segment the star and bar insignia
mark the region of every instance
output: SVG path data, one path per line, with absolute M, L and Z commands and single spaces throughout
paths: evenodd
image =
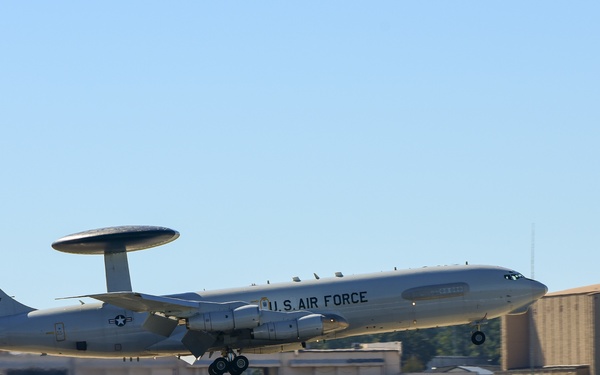
M 118 315 L 113 319 L 109 319 L 109 324 L 114 324 L 119 327 L 121 327 L 125 326 L 127 322 L 131 322 L 132 321 L 132 317 L 127 317 L 123 315 Z

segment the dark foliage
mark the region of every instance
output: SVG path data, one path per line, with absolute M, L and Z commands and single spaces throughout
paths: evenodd
M 486 333 L 486 341 L 483 345 L 477 346 L 472 344 L 470 338 L 474 327 L 468 326 L 456 326 L 418 330 L 402 331 L 371 335 L 358 336 L 334 340 L 328 340 L 316 343 L 310 343 L 309 347 L 315 349 L 319 348 L 326 349 L 353 348 L 356 343 L 388 342 L 401 341 L 403 348 L 403 355 L 402 360 L 404 364 L 409 366 L 412 371 L 420 366 L 422 371 L 425 366 L 435 355 L 452 356 L 472 356 L 487 360 L 490 365 L 498 365 L 500 360 L 500 320 L 495 318 L 481 328 Z

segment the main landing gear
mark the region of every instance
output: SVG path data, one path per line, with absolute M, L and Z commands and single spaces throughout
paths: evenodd
M 210 375 L 221 375 L 225 373 L 228 373 L 232 375 L 240 375 L 243 371 L 247 369 L 249 365 L 249 361 L 246 356 L 236 355 L 233 352 L 229 351 L 225 355 L 214 360 L 212 364 L 209 366 L 208 371 Z

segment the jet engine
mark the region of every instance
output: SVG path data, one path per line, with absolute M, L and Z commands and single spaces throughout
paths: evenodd
M 252 338 L 266 340 L 289 340 L 306 339 L 345 329 L 348 325 L 347 321 L 342 317 L 332 314 L 320 314 L 304 312 L 281 312 L 265 310 L 260 310 L 258 305 L 244 305 L 234 309 L 220 310 L 200 313 L 187 318 L 187 328 L 192 331 L 215 332 L 229 332 L 242 329 L 251 329 Z
M 341 317 L 331 314 L 326 315 L 318 314 L 310 314 L 292 320 L 282 321 L 267 322 L 253 329 L 252 336 L 255 339 L 272 340 L 304 340 L 330 333 L 348 328 L 348 323 Z
M 218 311 L 209 312 L 195 315 L 187 319 L 187 326 L 190 330 L 214 332 L 219 331 L 228 332 L 237 329 L 249 329 L 254 328 L 260 325 L 260 311 L 258 305 L 245 305 L 232 310 Z

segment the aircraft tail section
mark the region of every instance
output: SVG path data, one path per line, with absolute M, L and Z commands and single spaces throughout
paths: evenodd
M 0 288 L 0 317 L 19 314 L 21 313 L 25 313 L 36 310 L 19 302 L 13 298 L 9 296 L 3 291 Z

